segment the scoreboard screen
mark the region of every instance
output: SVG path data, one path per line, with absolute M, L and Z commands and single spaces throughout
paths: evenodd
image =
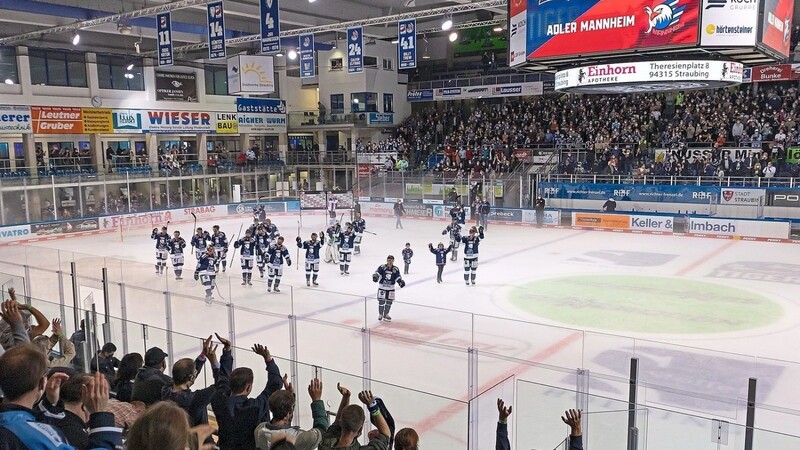
M 510 60 L 512 66 L 523 64 L 525 60 L 552 59 L 574 55 L 600 54 L 604 53 L 613 54 L 638 49 L 660 48 L 678 46 L 695 46 L 698 42 L 700 0 L 509 0 Z

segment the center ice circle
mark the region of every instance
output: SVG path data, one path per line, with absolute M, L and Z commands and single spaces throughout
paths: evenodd
M 663 277 L 624 275 L 592 275 L 588 276 L 571 276 L 539 280 L 515 287 L 509 294 L 510 302 L 518 308 L 537 316 L 567 324 L 603 329 L 635 332 L 689 334 L 733 332 L 761 327 L 776 322 L 782 315 L 782 307 L 772 300 L 762 295 L 738 288 L 709 282 Z

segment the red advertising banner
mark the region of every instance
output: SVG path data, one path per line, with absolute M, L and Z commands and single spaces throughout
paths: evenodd
M 612 53 L 636 49 L 696 45 L 698 40 L 700 0 L 592 0 L 552 1 L 528 0 L 527 28 L 528 32 L 527 50 L 529 59 L 600 53 Z
M 70 107 L 42 107 L 32 106 L 31 109 L 33 134 L 84 134 L 82 108 Z
M 760 43 L 787 58 L 790 53 L 790 47 L 792 26 L 792 22 L 795 0 L 764 0 L 764 7 L 762 21 L 762 31 Z
M 751 82 L 770 82 L 779 81 L 800 80 L 800 64 L 775 64 L 773 65 L 769 65 L 757 66 L 752 68 Z

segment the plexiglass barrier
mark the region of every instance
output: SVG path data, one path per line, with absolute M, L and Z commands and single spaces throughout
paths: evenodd
M 530 424 L 546 419 L 536 415 L 595 405 L 589 412 L 616 428 L 627 410 L 629 358 L 640 358 L 637 415 L 640 437 L 651 448 L 658 448 L 654 440 L 669 442 L 669 433 L 681 419 L 697 424 L 686 428 L 686 448 L 705 448 L 714 423 L 725 423 L 728 438 L 737 443 L 745 422 L 748 377 L 759 379 L 755 427 L 763 440 L 792 442 L 800 421 L 795 392 L 785 378 L 800 374 L 800 363 L 730 353 L 682 345 L 397 302 L 407 313 L 404 320 L 380 327 L 374 316 L 374 298 L 320 290 L 312 296 L 303 294 L 306 288 L 284 285 L 282 296 L 266 296 L 263 281 L 255 275 L 252 290 L 241 289 L 239 276 L 220 277 L 212 304 L 207 306 L 198 287 L 196 295 L 176 291 L 177 282 L 171 274 L 156 276 L 154 265 L 37 247 L 13 247 L 13 256 L 0 263 L 0 279 L 34 302 L 40 302 L 48 317 L 62 317 L 70 334 L 90 310 L 96 313 L 99 329 L 123 352 L 141 352 L 157 344 L 170 354 L 170 363 L 179 358 L 197 356 L 201 338 L 214 331 L 234 342 L 236 358 L 254 368 L 261 365 L 249 349 L 255 343 L 264 344 L 286 361 L 283 368 L 304 390 L 310 373 L 321 370 L 357 380 L 357 389 L 378 384 L 390 391 L 410 390 L 424 394 L 429 403 L 441 407 L 424 410 L 431 415 L 408 412 L 413 417 L 430 417 L 431 435 L 450 436 L 453 427 L 460 439 L 478 449 L 493 437 L 492 413 L 496 397 L 509 397 L 515 405 L 515 419 Z M 563 428 L 527 426 L 512 433 L 518 448 L 551 448 L 563 439 Z M 626 442 L 615 434 L 604 437 L 608 447 Z M 576 388 L 584 400 L 577 404 L 575 397 Z

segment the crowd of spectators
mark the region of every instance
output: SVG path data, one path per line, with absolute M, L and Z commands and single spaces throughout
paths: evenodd
M 89 343 L 84 324 L 67 340 L 59 319 L 50 320 L 34 307 L 19 303 L 13 289 L 8 289 L 9 298 L 0 305 L 0 394 L 0 450 L 58 449 L 161 450 L 295 450 L 363 449 L 368 450 L 420 450 L 420 437 L 413 428 L 397 429 L 388 403 L 366 390 L 357 394 L 358 402 L 351 404 L 351 391 L 338 383 L 336 387 L 340 399 L 333 424 L 322 398 L 324 384 L 315 377 L 308 386 L 312 427 L 304 430 L 292 424 L 299 397 L 287 375 L 281 376 L 281 371 L 267 347 L 257 344 L 250 350 L 263 359 L 267 380 L 264 388 L 255 387 L 253 368 L 241 367 L 235 368 L 231 342 L 218 334 L 207 336 L 197 357 L 176 360 L 168 374 L 167 354 L 158 347 L 149 348 L 145 354 L 131 353 L 118 360 L 115 356 L 117 349 L 113 343 Z M 513 410 L 498 399 L 496 450 L 510 450 L 506 421 Z M 570 428 L 569 450 L 582 450 L 580 411 L 569 410 L 562 419 Z M 196 382 L 205 367 L 212 372 L 213 384 L 197 389 Z M 368 434 L 364 445 L 358 443 L 368 419 L 374 428 Z M 86 353 L 87 348 L 98 348 L 90 359 Z M 50 328 L 52 336 L 44 335 Z
M 511 172 L 527 155 L 518 155 L 515 149 L 540 147 L 557 149 L 562 153 L 557 171 L 564 174 L 587 173 L 641 177 L 650 175 L 782 177 L 800 175 L 797 162 L 787 160 L 788 147 L 800 145 L 800 102 L 796 83 L 764 83 L 755 90 L 751 84 L 728 89 L 622 95 L 543 96 L 522 100 L 505 99 L 482 103 L 471 109 L 449 106 L 442 110 L 430 108 L 411 115 L 397 130 L 400 152 L 411 142 L 426 150 L 423 160 L 433 153 L 441 156 L 429 166 L 434 172 L 452 176 Z M 371 148 L 381 148 L 379 142 Z

